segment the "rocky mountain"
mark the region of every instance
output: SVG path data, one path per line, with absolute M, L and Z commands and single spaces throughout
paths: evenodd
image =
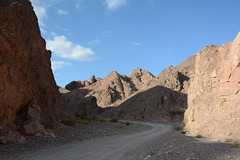
M 10 130 L 17 130 L 27 135 L 43 131 L 43 126 L 39 123 L 49 120 L 55 120 L 68 113 L 65 102 L 59 92 L 52 73 L 50 59 L 51 55 L 51 51 L 46 50 L 46 45 L 45 40 L 41 37 L 37 19 L 29 0 L 0 0 L 0 44 L 1 42 L 0 51 L 0 107 L 0 134 L 2 135 Z
M 187 60 L 175 67 L 171 66 L 162 71 L 158 76 L 154 78 L 151 76 L 151 80 L 143 84 L 147 85 L 141 85 L 140 88 L 144 86 L 137 94 L 129 98 L 118 106 L 104 112 L 102 116 L 111 117 L 116 117 L 124 119 L 135 120 L 159 121 L 163 122 L 176 121 L 183 120 L 183 114 L 187 106 L 187 92 L 189 84 L 190 77 L 193 75 L 194 71 L 195 60 L 195 56 L 190 56 Z
M 115 106 L 120 104 L 129 97 L 138 92 L 143 86 L 149 84 L 147 83 L 155 77 L 150 73 L 145 70 L 141 69 L 137 69 L 133 70 L 129 77 L 124 75 L 121 75 L 115 71 L 111 72 L 108 76 L 103 79 L 99 78 L 91 83 L 87 81 L 80 81 L 74 82 L 74 81 L 68 84 L 65 88 L 71 88 L 71 93 L 77 95 L 82 98 L 85 97 L 92 96 L 96 97 L 98 106 L 105 107 L 115 107 Z M 84 84 L 91 84 L 89 85 L 83 85 L 82 86 L 83 82 L 87 82 Z M 71 87 L 69 86 L 73 86 L 74 83 L 75 87 Z
M 186 111 L 184 121 L 186 129 L 190 130 L 190 133 L 195 134 L 199 134 L 216 139 L 224 140 L 226 138 L 230 138 L 236 140 L 240 140 L 240 126 L 239 128 L 240 120 L 240 51 L 240 32 L 234 41 L 218 46 L 214 45 L 205 47 L 205 48 L 198 52 L 196 57 L 195 72 L 195 76 L 191 80 L 191 84 L 189 89 L 188 100 L 188 108 Z

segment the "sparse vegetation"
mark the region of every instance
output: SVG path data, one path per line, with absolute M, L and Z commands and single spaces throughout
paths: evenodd
M 99 117 L 98 120 L 100 122 L 106 122 L 106 119 L 102 117 Z
M 125 122 L 119 121 L 120 124 L 125 124 Z
M 61 123 L 69 126 L 75 126 L 76 124 L 76 122 L 74 120 L 70 119 L 64 119 L 66 120 L 61 120 Z
M 126 125 L 130 125 L 130 122 L 126 122 Z
M 175 128 L 176 131 L 181 131 L 183 128 L 179 126 L 178 126 L 176 127 Z
M 78 123 L 83 124 L 90 124 L 92 122 L 89 120 L 85 119 L 84 119 L 77 120 Z
M 118 119 L 117 118 L 113 118 L 112 117 L 111 122 L 118 122 Z
M 182 130 L 181 133 L 183 134 L 190 133 L 188 130 Z
M 202 138 L 204 137 L 200 134 L 199 134 L 195 137 L 198 138 Z
M 89 116 L 87 117 L 84 118 L 90 121 L 94 121 L 98 120 L 97 116 Z
M 49 122 L 45 124 L 44 127 L 46 129 L 55 129 L 57 125 L 55 125 L 57 124 L 53 122 Z
M 240 144 L 238 142 L 234 142 L 231 147 L 233 148 L 237 148 L 240 149 Z
M 229 138 L 226 138 L 225 141 L 227 143 L 234 141 L 233 140 Z
M 75 116 L 81 119 L 85 119 L 85 116 L 82 114 L 75 114 Z

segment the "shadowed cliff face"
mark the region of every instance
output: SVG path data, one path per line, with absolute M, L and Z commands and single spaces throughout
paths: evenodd
M 37 19 L 30 2 L 27 0 L 1 0 L 0 5 L 0 76 L 0 126 L 2 131 L 7 128 L 16 129 L 18 125 L 25 125 L 26 123 L 30 123 L 32 117 L 27 115 L 31 112 L 41 115 L 34 120 L 39 121 L 49 119 L 57 119 L 66 112 L 65 105 L 66 105 L 59 92 L 54 79 L 51 68 L 51 61 L 50 63 L 51 52 L 46 50 L 46 45 L 44 39 L 41 37 Z
M 196 57 L 195 72 L 195 77 L 191 81 L 188 97 L 188 108 L 185 114 L 185 119 L 184 121 L 187 129 L 189 129 L 191 133 L 196 134 L 200 133 L 205 136 L 211 137 L 211 138 L 223 140 L 226 138 L 231 138 L 235 140 L 240 140 L 240 68 L 240 32 L 233 42 L 226 43 L 220 46 L 216 46 L 214 45 L 206 47 L 199 52 Z

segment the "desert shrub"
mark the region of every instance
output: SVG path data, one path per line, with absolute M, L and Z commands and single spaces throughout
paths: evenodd
M 118 119 L 117 118 L 113 118 L 112 117 L 111 122 L 118 122 Z
M 226 138 L 225 141 L 226 142 L 228 143 L 234 141 L 232 139 L 228 138 Z
M 204 137 L 200 134 L 199 134 L 195 137 L 198 138 L 202 138 Z
M 82 114 L 75 114 L 75 116 L 81 119 L 85 119 L 85 116 Z
M 102 117 L 99 117 L 98 120 L 100 122 L 106 122 L 106 119 Z
M 130 125 L 130 122 L 126 122 L 126 125 Z
M 47 122 L 44 126 L 45 129 L 55 129 L 56 127 L 56 123 L 52 122 Z
M 64 119 L 66 120 L 61 120 L 61 123 L 69 126 L 75 126 L 76 124 L 76 122 L 74 120 L 70 119 Z
M 98 120 L 97 116 L 87 116 L 89 117 L 85 117 L 85 119 L 92 121 Z
M 125 122 L 119 121 L 120 124 L 125 124 Z
M 92 122 L 90 120 L 84 119 L 81 119 L 77 120 L 78 123 L 83 124 L 90 124 Z
M 234 142 L 231 147 L 233 148 L 237 148 L 240 149 L 240 144 L 238 142 Z
M 189 133 L 189 131 L 187 130 L 182 130 L 181 133 L 184 134 Z
M 183 128 L 179 126 L 178 126 L 176 127 L 175 128 L 176 131 L 181 131 Z

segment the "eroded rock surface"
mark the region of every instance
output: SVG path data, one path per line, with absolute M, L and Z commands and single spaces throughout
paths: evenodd
M 42 130 L 41 122 L 49 119 L 54 120 L 58 119 L 62 116 L 67 114 L 66 104 L 61 96 L 55 83 L 51 68 L 51 61 L 50 63 L 51 52 L 46 49 L 46 44 L 43 38 L 41 37 L 37 19 L 30 2 L 27 0 L 1 0 L 0 5 L 0 76 L 0 131 L 2 133 L 8 130 L 16 130 L 20 129 L 25 133 L 29 130 L 29 133 Z
M 235 140 L 240 140 L 240 78 L 240 32 L 235 40 L 231 42 L 218 46 L 214 45 L 205 47 L 205 48 L 198 52 L 196 57 L 195 74 L 194 78 L 192 78 L 188 96 L 188 109 L 186 110 L 184 122 L 187 129 L 189 129 L 192 134 L 200 134 L 219 140 L 223 140 L 226 138 L 231 138 Z

